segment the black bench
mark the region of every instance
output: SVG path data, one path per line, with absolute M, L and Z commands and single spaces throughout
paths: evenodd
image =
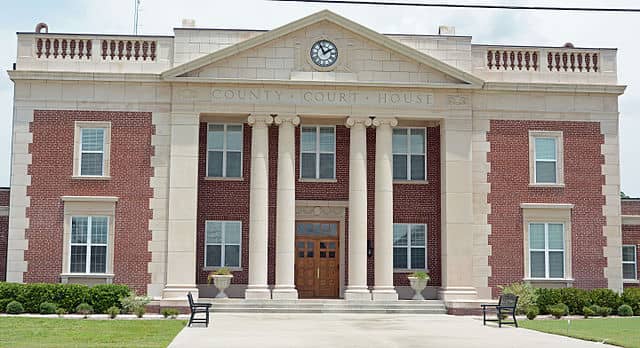
M 515 315 L 518 298 L 518 296 L 511 294 L 504 294 L 499 297 L 499 301 L 497 305 L 493 304 L 483 304 L 481 305 L 483 313 L 483 325 L 486 325 L 486 322 L 498 322 L 499 328 L 504 324 L 515 324 L 516 329 L 518 326 L 517 320 Z M 497 315 L 497 319 L 487 319 L 486 315 L 489 309 L 495 309 Z M 507 321 L 509 314 L 513 319 L 513 321 Z
M 190 318 L 188 324 L 189 328 L 193 323 L 203 323 L 207 328 L 209 323 L 209 310 L 212 305 L 211 303 L 198 303 L 194 302 L 191 292 L 189 292 L 187 296 L 188 298 L 191 313 Z M 200 318 L 196 317 L 196 313 L 205 313 L 205 318 Z

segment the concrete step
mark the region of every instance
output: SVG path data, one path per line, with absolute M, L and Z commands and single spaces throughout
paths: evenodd
M 212 312 L 232 313 L 373 313 L 420 314 L 446 314 L 446 309 L 443 302 L 438 300 L 416 301 L 396 301 L 388 302 L 366 301 L 324 300 L 309 300 L 285 301 L 261 300 L 227 299 L 213 299 L 201 298 L 198 302 L 206 302 L 214 304 L 211 309 Z

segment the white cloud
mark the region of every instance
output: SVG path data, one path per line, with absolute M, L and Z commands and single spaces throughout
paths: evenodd
M 635 30 L 640 14 L 593 14 L 569 12 L 560 13 L 525 11 L 475 10 L 403 7 L 386 7 L 285 3 L 256 0 L 233 1 L 211 0 L 142 0 L 142 11 L 140 16 L 141 34 L 172 34 L 172 28 L 179 26 L 182 18 L 194 18 L 198 27 L 271 29 L 325 8 L 332 10 L 377 31 L 385 33 L 408 33 L 435 34 L 439 24 L 456 25 L 458 35 L 472 35 L 474 43 L 558 46 L 568 42 L 584 47 L 619 47 L 619 82 L 626 84 L 640 80 L 640 65 L 635 60 L 640 54 Z M 76 7 L 63 10 L 73 16 L 55 16 L 55 22 L 50 23 L 53 32 L 131 33 L 133 20 L 133 1 L 126 0 L 108 1 L 74 1 Z M 640 129 L 640 90 L 632 85 L 620 100 L 621 120 L 621 169 L 622 189 L 629 194 L 640 197 L 640 181 L 637 177 L 640 170 L 640 137 L 636 135 Z M 0 163 L 8 163 L 9 143 L 6 138 L 11 116 L 11 94 L 6 91 L 13 87 L 5 76 L 0 76 L 0 102 L 2 115 L 0 119 Z M 561 6 L 597 6 L 620 7 L 629 6 L 629 1 L 609 0 L 604 6 L 600 1 L 577 0 L 564 0 Z M 0 43 L 5 47 L 15 47 L 15 28 L 0 28 Z M 540 0 L 518 1 L 518 5 L 548 5 L 559 3 Z M 0 61 L 7 68 L 14 59 L 14 50 L 10 50 Z M 8 172 L 0 164 L 0 186 L 8 184 Z M 22 28 L 32 28 L 36 22 L 31 18 L 19 18 Z M 497 1 L 464 0 L 456 3 L 508 3 Z M 49 6 L 63 6 L 55 1 Z

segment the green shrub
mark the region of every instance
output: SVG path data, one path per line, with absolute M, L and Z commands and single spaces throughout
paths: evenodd
M 569 309 L 569 314 L 582 314 L 582 310 L 585 306 L 589 306 L 592 302 L 590 300 L 589 291 L 575 288 L 559 288 L 555 289 L 537 288 L 535 292 L 537 296 L 536 303 L 539 308 L 541 313 L 545 314 L 549 313 L 548 307 L 557 303 L 565 303 Z
M 23 284 L 18 283 L 14 283 L 0 282 L 0 300 L 15 299 L 17 298 L 17 296 L 21 290 L 21 288 Z M 0 310 L 5 309 L 2 307 L 0 307 Z M 7 304 L 11 302 L 10 300 Z M 5 307 L 6 309 L 6 305 L 5 303 Z
M 116 307 L 117 306 L 113 306 L 107 309 L 107 313 L 111 319 L 115 319 L 120 313 L 120 308 Z
M 24 309 L 23 304 L 17 301 L 13 301 L 9 303 L 8 303 L 6 307 L 6 310 L 8 314 L 19 314 L 24 313 Z
M 56 314 L 59 316 L 62 316 L 68 313 L 64 308 L 59 308 L 56 310 Z
M 107 284 L 92 286 L 89 291 L 90 304 L 93 306 L 96 313 L 105 313 L 108 308 L 115 306 L 120 308 L 120 299 L 129 296 L 131 292 L 129 288 L 125 285 Z
M 602 306 L 601 305 L 599 313 L 598 314 L 603 317 L 607 317 L 612 313 L 612 309 L 610 307 Z
M 30 284 L 24 284 L 15 299 L 24 305 L 25 312 L 30 313 L 39 313 L 40 304 L 44 302 L 54 302 L 55 287 L 59 284 L 32 283 Z
M 563 316 L 567 314 L 568 310 L 567 306 L 563 303 L 559 303 L 548 307 L 548 309 L 551 315 L 553 315 L 556 319 L 560 319 Z
M 625 288 L 622 295 L 622 301 L 631 307 L 635 315 L 640 315 L 640 288 Z M 1 304 L 0 309 L 1 311 Z
M 530 284 L 522 282 L 518 282 L 505 286 L 497 286 L 501 289 L 503 294 L 513 294 L 519 297 L 518 300 L 516 311 L 517 314 L 523 314 L 528 313 L 529 308 L 536 305 L 537 296 L 534 288 Z
M 526 315 L 527 319 L 532 320 L 534 320 L 537 316 L 539 314 L 539 310 L 537 306 L 532 306 L 534 305 L 530 306 L 529 307 L 526 313 Z
M 597 313 L 594 311 L 589 307 L 585 306 L 582 311 L 584 318 L 587 319 L 596 315 Z
M 7 304 L 15 300 L 12 298 L 2 298 L 4 299 L 0 299 L 0 313 L 2 313 L 6 312 L 6 308 Z
M 74 311 L 80 303 L 90 303 L 89 294 L 89 286 L 78 284 L 55 284 L 54 292 L 52 302 L 57 303 L 59 308 L 65 309 L 68 313 Z
M 49 302 L 44 302 L 40 304 L 39 309 L 39 313 L 42 314 L 55 314 L 57 309 L 57 304 Z
M 163 318 L 168 318 L 175 319 L 179 314 L 179 310 L 175 308 L 164 308 L 161 310 L 161 314 L 165 317 Z
M 145 296 L 136 296 L 135 294 L 131 294 L 127 296 L 120 299 L 121 306 L 124 313 L 136 313 L 136 310 L 141 307 L 145 307 L 149 303 L 151 299 Z
M 93 307 L 87 303 L 82 303 L 76 307 L 76 313 L 84 315 L 85 319 L 87 316 L 87 315 L 92 314 L 94 311 Z
M 134 311 L 135 314 L 138 318 L 142 318 L 146 312 L 146 306 L 137 306 Z
M 536 302 L 541 314 L 550 314 L 549 307 L 561 302 L 561 295 L 559 289 L 537 288 L 535 290 Z
M 623 304 L 621 296 L 616 292 L 612 290 L 608 289 L 593 289 L 588 292 L 590 299 L 590 303 L 603 307 L 608 307 L 611 309 L 616 309 Z
M 624 304 L 619 307 L 618 306 L 617 312 L 619 316 L 633 316 L 633 310 L 630 305 Z

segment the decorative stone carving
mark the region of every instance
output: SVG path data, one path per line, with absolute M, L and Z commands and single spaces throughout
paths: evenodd
M 295 127 L 299 125 L 300 123 L 300 119 L 298 116 L 294 115 L 279 115 L 275 117 L 274 118 L 274 123 L 279 126 L 285 124 L 290 124 Z
M 273 117 L 269 115 L 252 115 L 250 116 L 249 116 L 247 121 L 249 125 L 255 128 L 262 127 L 266 127 L 272 124 L 273 122 Z
M 360 126 L 367 127 L 371 126 L 372 122 L 371 118 L 367 117 L 357 116 L 350 116 L 352 117 L 348 117 L 345 123 L 346 127 L 349 128 Z
M 377 117 L 371 121 L 374 127 L 379 127 L 385 125 L 389 125 L 390 127 L 394 127 L 398 125 L 398 122 L 396 118 L 391 118 Z
M 465 96 L 457 95 L 449 95 L 448 98 L 448 104 L 451 105 L 464 105 L 468 102 L 467 101 Z

